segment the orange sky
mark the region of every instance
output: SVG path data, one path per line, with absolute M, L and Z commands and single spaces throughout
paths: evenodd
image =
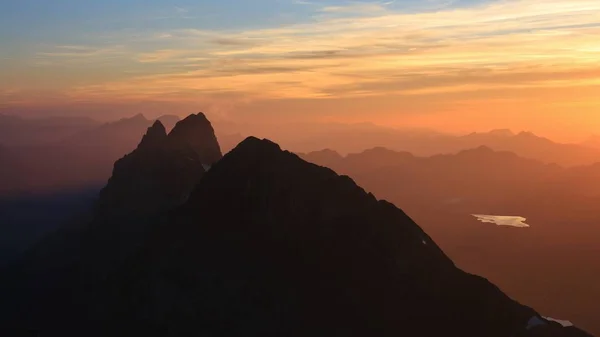
M 469 6 L 441 6 L 435 10 L 405 11 L 386 2 L 360 2 L 331 6 L 299 1 L 301 5 L 312 4 L 314 12 L 310 18 L 270 26 L 203 29 L 195 26 L 146 30 L 139 28 L 128 35 L 105 31 L 79 36 L 77 40 L 86 42 L 67 44 L 65 39 L 30 45 L 17 56 L 0 54 L 0 111 L 36 114 L 80 114 L 105 119 L 142 112 L 150 116 L 167 113 L 185 114 L 200 110 L 227 118 L 258 119 L 362 121 L 401 126 L 425 126 L 452 131 L 468 131 L 507 128 L 532 131 L 563 140 L 575 140 L 600 131 L 600 2 L 596 0 L 501 0 L 497 1 L 475 1 Z

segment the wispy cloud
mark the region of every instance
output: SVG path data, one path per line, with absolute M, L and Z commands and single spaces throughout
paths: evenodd
M 122 45 L 102 46 L 66 45 L 60 45 L 44 51 L 36 53 L 33 63 L 37 65 L 44 65 L 48 66 L 57 65 L 85 65 L 113 62 L 128 56 L 128 51 L 126 47 Z
M 375 3 L 369 2 L 371 3 L 354 3 L 349 5 L 341 6 L 327 6 L 320 8 L 320 11 L 326 13 L 340 13 L 344 14 L 351 13 L 362 13 L 360 14 L 369 13 L 374 13 L 381 12 L 385 11 L 385 3 Z
M 429 5 L 441 9 L 409 13 L 398 10 L 393 1 L 373 3 L 352 3 L 346 6 L 318 6 L 311 21 L 278 27 L 231 31 L 215 31 L 190 28 L 169 30 L 140 39 L 120 41 L 118 46 L 106 47 L 61 46 L 37 54 L 39 58 L 56 61 L 77 62 L 111 59 L 132 60 L 141 64 L 153 64 L 154 73 L 72 88 L 72 93 L 97 97 L 115 95 L 139 98 L 178 93 L 177 98 L 226 93 L 259 99 L 280 98 L 321 98 L 380 95 L 418 95 L 504 89 L 591 86 L 599 85 L 600 74 L 598 62 L 600 23 L 600 2 L 593 0 L 504 0 L 453 9 L 448 1 L 433 1 Z M 301 0 L 299 4 L 316 4 Z M 183 8 L 175 8 L 184 14 Z
M 175 9 L 176 12 L 178 13 L 185 14 L 183 13 L 188 13 L 189 11 L 188 9 L 181 7 L 176 6 Z

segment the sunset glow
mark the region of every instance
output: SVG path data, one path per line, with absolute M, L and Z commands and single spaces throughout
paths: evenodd
M 260 110 L 263 115 L 274 116 L 285 113 L 313 118 L 330 117 L 341 120 L 429 126 L 430 114 L 438 116 L 437 122 L 446 125 L 450 119 L 453 130 L 484 129 L 491 125 L 537 130 L 563 137 L 572 137 L 576 132 L 593 133 L 600 125 L 597 115 L 600 78 L 600 4 L 597 0 L 395 1 L 264 1 L 253 2 L 254 10 L 234 1 L 223 6 L 190 3 L 177 6 L 129 4 L 124 8 L 112 7 L 116 14 L 104 13 L 103 22 L 85 21 L 86 13 L 75 10 L 54 27 L 52 18 L 31 28 L 28 21 L 15 22 L 0 16 L 0 28 L 22 32 L 3 41 L 0 58 L 0 110 L 33 113 L 48 108 L 72 114 L 83 108 L 100 105 L 125 115 L 152 102 L 181 113 L 195 106 L 230 114 L 242 114 Z M 24 2 L 7 5 L 23 11 L 41 10 Z M 58 1 L 57 10 L 69 11 L 72 1 Z M 542 118 L 555 122 L 532 125 L 532 121 Z M 270 15 L 269 6 L 277 6 L 278 13 Z M 567 130 L 555 130 L 557 120 Z M 335 101 L 335 112 L 328 101 Z

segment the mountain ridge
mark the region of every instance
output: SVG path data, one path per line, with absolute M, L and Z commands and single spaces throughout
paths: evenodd
M 173 203 L 141 204 L 149 213 L 135 220 L 128 209 L 122 214 L 96 220 L 90 228 L 83 227 L 74 251 L 75 261 L 58 268 L 50 278 L 60 280 L 54 286 L 72 285 L 73 292 L 50 288 L 50 301 L 39 308 L 41 316 L 26 325 L 50 336 L 124 336 L 134 334 L 152 336 L 179 336 L 193 331 L 199 335 L 255 336 L 363 336 L 367 335 L 396 336 L 400 334 L 430 336 L 450 335 L 502 337 L 542 335 L 556 337 L 589 336 L 575 328 L 566 328 L 542 318 L 537 312 L 512 300 L 487 280 L 461 271 L 411 218 L 399 208 L 368 193 L 347 176 L 340 176 L 330 169 L 307 162 L 268 140 L 248 137 L 234 149 L 213 163 L 210 171 L 190 174 L 199 181 L 183 184 L 193 189 L 189 198 Z M 194 151 L 193 147 L 210 146 L 213 139 L 206 126 L 189 146 L 171 146 L 159 121 L 150 128 L 135 151 L 121 159 L 141 157 L 130 165 L 117 164 L 106 189 L 129 189 L 148 167 L 147 159 L 156 160 L 158 167 L 192 154 L 209 153 L 209 157 L 216 151 Z M 118 192 L 113 194 L 128 200 L 162 194 L 161 189 L 140 190 L 134 186 L 132 194 Z M 23 275 L 39 281 L 49 272 L 43 269 Z M 150 170 L 147 177 L 162 180 L 162 171 Z M 158 156 L 165 140 L 168 155 Z M 182 135 L 195 135 L 186 128 Z M 127 179 L 117 179 L 123 170 Z M 537 325 L 532 327 L 529 323 L 534 317 Z

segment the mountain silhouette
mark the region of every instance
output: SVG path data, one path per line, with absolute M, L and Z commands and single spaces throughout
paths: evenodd
M 5 128 L 11 131 L 6 137 L 10 138 L 5 145 L 14 155 L 6 165 L 18 165 L 22 168 L 18 173 L 18 182 L 12 184 L 17 192 L 24 194 L 32 192 L 55 192 L 62 193 L 66 189 L 88 189 L 92 187 L 101 187 L 111 175 L 112 167 L 116 160 L 135 149 L 140 139 L 155 120 L 148 119 L 141 114 L 102 124 L 85 119 L 63 118 L 51 118 L 39 120 L 30 120 L 9 116 L 0 117 L 0 130 Z M 159 118 L 169 131 L 180 119 L 176 116 L 165 115 Z M 13 133 L 22 133 L 27 143 L 9 135 Z M 29 134 L 37 134 L 30 138 Z
M 156 121 L 148 130 L 135 150 L 115 163 L 113 173 L 107 185 L 100 193 L 98 208 L 100 212 L 109 213 L 123 213 L 131 215 L 138 215 L 148 213 L 154 213 L 170 209 L 186 201 L 192 190 L 209 166 L 219 160 L 222 156 L 214 131 L 210 123 L 203 114 L 199 113 L 178 122 L 168 136 L 165 128 L 160 121 Z
M 460 149 L 466 149 L 484 145 L 499 151 L 509 151 L 526 158 L 536 159 L 545 163 L 555 163 L 564 166 L 573 166 L 589 164 L 596 162 L 600 160 L 600 151 L 575 144 L 564 144 L 555 142 L 543 137 L 540 137 L 530 132 L 521 132 L 515 135 L 511 131 L 507 130 L 502 131 L 496 130 L 488 133 L 475 133 L 465 136 L 457 138 L 454 146 Z
M 326 148 L 332 149 L 344 155 L 364 151 L 365 149 L 381 147 L 400 152 L 409 152 L 417 156 L 431 156 L 441 154 L 455 154 L 461 151 L 479 147 L 486 146 L 497 151 L 509 151 L 523 157 L 537 160 L 548 164 L 555 163 L 562 166 L 588 165 L 600 160 L 600 150 L 583 144 L 565 144 L 541 137 L 529 132 L 514 132 L 508 129 L 497 129 L 486 132 L 475 132 L 464 135 L 457 135 L 429 130 L 405 128 L 398 129 L 366 124 L 316 123 L 260 125 L 249 124 L 221 123 L 216 125 L 223 128 L 221 132 L 225 130 L 230 134 L 239 133 L 246 135 L 256 135 L 276 141 L 284 148 L 290 151 L 304 153 Z
M 368 190 L 390 199 L 411 211 L 415 208 L 419 209 L 425 206 L 433 207 L 440 206 L 452 200 L 460 200 L 460 204 L 454 203 L 446 204 L 447 208 L 470 207 L 469 212 L 482 212 L 481 208 L 488 209 L 501 209 L 504 203 L 534 189 L 539 189 L 544 178 L 557 174 L 563 169 L 556 165 L 549 165 L 538 161 L 520 157 L 513 153 L 505 151 L 496 151 L 486 146 L 481 146 L 476 148 L 462 151 L 456 154 L 437 155 L 430 157 L 418 157 L 406 152 L 393 151 L 385 148 L 375 148 L 358 153 L 348 154 L 345 158 L 330 150 L 318 151 L 299 155 L 307 161 L 330 168 L 341 174 L 350 175 Z
M 51 117 L 30 119 L 22 118 L 18 116 L 0 114 L 0 143 L 10 147 L 19 146 L 30 146 L 47 143 L 60 141 L 62 139 L 73 136 L 77 134 L 91 130 L 99 126 L 100 123 L 89 118 L 77 117 Z
M 600 201 L 600 168 L 598 164 L 576 167 L 563 167 L 521 157 L 511 152 L 493 150 L 488 147 L 480 147 L 455 154 L 419 157 L 384 149 L 374 149 L 342 157 L 331 150 L 299 155 L 307 161 L 332 168 L 338 173 L 348 175 L 369 192 L 399 205 L 425 229 L 454 261 L 467 270 L 488 277 L 510 295 L 524 300 L 536 308 L 570 320 L 596 334 L 600 329 L 596 316 L 597 301 L 589 299 L 600 294 L 600 269 L 593 261 L 600 237 L 597 206 Z M 478 223 L 471 214 L 523 216 L 532 227 L 525 230 Z M 571 275 L 566 282 L 564 274 Z
M 112 177 L 100 198 L 100 209 L 124 208 L 107 218 L 100 210 L 91 222 L 56 232 L 2 274 L 2 328 L 13 334 L 21 329 L 43 336 L 183 336 L 399 336 L 540 336 L 567 337 L 590 336 L 582 331 L 544 319 L 539 313 L 514 301 L 486 279 L 460 271 L 427 234 L 408 216 L 389 202 L 379 200 L 356 185 L 352 179 L 303 160 L 270 141 L 249 137 L 219 160 L 210 126 L 201 113 L 182 120 L 168 136 L 160 123 L 153 124 L 135 151 L 116 164 Z M 185 201 L 174 184 L 167 194 L 160 184 L 171 184 L 171 162 L 195 153 L 200 164 L 211 164 L 210 170 L 198 173 L 199 181 L 182 179 L 193 191 Z M 142 217 L 136 214 L 145 204 L 147 208 Z M 151 180 L 162 180 L 157 185 L 145 185 Z M 199 165 L 190 164 L 190 175 Z M 134 198 L 145 200 L 140 207 Z M 181 172 L 187 178 L 187 166 Z
M 65 189 L 79 189 L 100 188 L 110 176 L 115 161 L 136 148 L 140 138 L 156 119 L 147 119 L 142 113 L 131 117 L 104 124 L 87 118 L 53 117 L 38 119 L 28 119 L 7 115 L 0 115 L 0 143 L 16 154 L 12 159 L 20 166 L 17 179 L 12 181 L 10 190 L 25 194 L 32 191 L 61 193 Z M 556 163 L 563 166 L 587 165 L 600 160 L 600 150 L 580 144 L 561 144 L 527 132 L 516 133 L 501 129 L 488 132 L 458 136 L 420 129 L 393 129 L 370 124 L 306 123 L 297 124 L 241 123 L 220 121 L 217 136 L 221 144 L 221 152 L 228 152 L 244 139 L 244 135 L 256 135 L 275 140 L 288 150 L 309 152 L 323 147 L 334 149 L 342 154 L 358 152 L 371 148 L 386 148 L 401 152 L 409 152 L 417 156 L 430 156 L 440 154 L 454 154 L 466 149 L 476 148 L 483 145 L 496 150 L 513 152 L 523 157 L 535 159 L 547 163 Z M 158 118 L 168 133 L 180 119 L 176 115 L 164 115 Z

